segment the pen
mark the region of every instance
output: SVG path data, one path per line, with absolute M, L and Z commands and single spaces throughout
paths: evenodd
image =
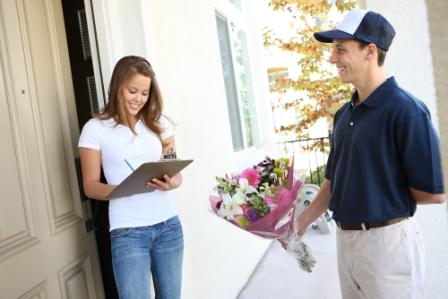
M 125 159 L 124 160 L 124 161 L 133 172 L 134 170 L 134 169 L 129 162 Z

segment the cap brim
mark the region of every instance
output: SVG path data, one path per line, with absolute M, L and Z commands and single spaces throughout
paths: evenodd
M 318 32 L 314 33 L 314 35 L 315 39 L 321 42 L 326 43 L 332 43 L 334 39 L 339 39 L 344 40 L 351 39 L 355 39 L 354 36 L 342 31 L 338 30 L 330 30 L 326 31 Z

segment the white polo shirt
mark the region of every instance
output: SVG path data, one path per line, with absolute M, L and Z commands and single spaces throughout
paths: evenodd
M 126 159 L 134 170 L 143 163 L 157 161 L 162 157 L 162 146 L 157 136 L 146 128 L 143 122 L 139 120 L 135 126 L 136 135 L 127 127 L 116 123 L 114 119 L 102 120 L 93 118 L 84 125 L 79 141 L 78 147 L 88 148 L 101 151 L 101 161 L 106 180 L 111 185 L 119 185 L 132 171 L 125 161 Z M 159 223 L 177 215 L 174 204 L 173 191 L 160 191 L 156 191 L 114 199 L 109 201 L 109 215 L 110 231 L 117 228 L 146 226 Z M 174 134 L 173 127 L 166 117 L 161 116 L 160 123 L 163 130 L 161 136 L 163 140 Z

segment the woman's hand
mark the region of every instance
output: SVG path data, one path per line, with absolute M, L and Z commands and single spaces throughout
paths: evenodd
M 182 182 L 182 177 L 180 173 L 177 174 L 170 178 L 168 175 L 164 175 L 163 178 L 165 180 L 154 179 L 150 181 L 147 182 L 146 185 L 149 188 L 154 188 L 161 191 L 166 191 L 174 189 L 180 186 Z

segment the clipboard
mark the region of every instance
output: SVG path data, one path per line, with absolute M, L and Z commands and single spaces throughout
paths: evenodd
M 133 172 L 109 193 L 106 197 L 106 199 L 110 199 L 128 196 L 136 194 L 151 192 L 157 190 L 154 188 L 150 188 L 146 187 L 146 182 L 155 178 L 163 180 L 163 175 L 165 174 L 171 177 L 178 173 L 192 162 L 194 161 L 192 159 L 188 160 L 170 160 L 144 163 Z

